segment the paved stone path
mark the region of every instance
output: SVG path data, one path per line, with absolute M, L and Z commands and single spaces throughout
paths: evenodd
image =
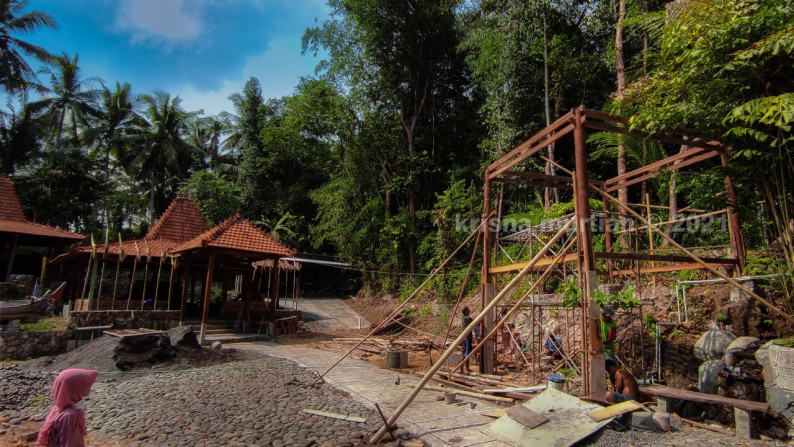
M 353 329 L 367 328 L 371 325 L 367 320 L 360 316 L 340 299 L 332 298 L 298 298 L 296 307 L 304 313 L 304 326 L 313 331 L 331 331 Z
M 422 391 L 401 416 L 397 424 L 431 446 L 478 446 L 489 447 L 506 445 L 479 431 L 494 419 L 481 415 L 481 413 L 500 408 L 490 403 L 461 396 L 457 405 L 435 400 L 439 392 Z M 412 390 L 409 386 L 418 383 L 420 377 L 382 369 L 362 361 L 348 358 L 324 377 L 327 382 L 347 393 L 354 399 L 373 409 L 377 402 L 388 418 Z M 340 358 L 340 354 L 308 348 L 297 345 L 281 345 L 259 342 L 238 344 L 234 346 L 250 352 L 256 352 L 290 359 L 299 364 L 323 373 Z M 394 384 L 399 374 L 400 385 Z M 471 403 L 477 404 L 471 409 Z

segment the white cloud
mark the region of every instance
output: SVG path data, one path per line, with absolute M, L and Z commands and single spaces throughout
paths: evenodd
M 201 109 L 208 115 L 215 115 L 222 111 L 233 112 L 232 103 L 226 98 L 235 93 L 241 93 L 244 85 L 250 77 L 256 77 L 260 82 L 263 98 L 279 98 L 283 96 L 292 94 L 299 81 L 299 77 L 312 74 L 317 61 L 313 57 L 300 55 L 299 39 L 294 36 L 282 36 L 270 42 L 266 51 L 256 56 L 249 58 L 241 69 L 237 78 L 225 80 L 220 88 L 210 91 L 200 91 L 189 85 L 178 85 L 168 89 L 181 97 L 184 109 L 189 111 Z
M 150 39 L 185 40 L 197 37 L 202 26 L 199 11 L 201 2 L 194 0 L 187 2 L 180 0 L 122 0 L 117 11 L 115 22 L 117 28 L 132 33 L 132 41 L 140 41 Z

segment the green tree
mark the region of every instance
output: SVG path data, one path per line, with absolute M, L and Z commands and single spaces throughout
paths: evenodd
M 0 113 L 0 172 L 7 175 L 15 173 L 17 167 L 31 162 L 39 158 L 41 147 L 41 136 L 44 132 L 40 123 L 31 112 L 30 108 L 23 104 L 21 109 L 17 114 L 12 107 L 10 112 Z
M 18 35 L 30 33 L 41 27 L 53 28 L 57 26 L 55 20 L 48 14 L 39 10 L 25 11 L 30 3 L 26 0 L 0 0 L 0 83 L 7 93 L 16 93 L 30 86 L 36 78 L 34 69 L 28 64 L 23 55 L 30 56 L 39 61 L 45 63 L 49 62 L 53 56 L 43 48 L 20 39 Z
M 668 6 L 668 17 L 650 54 L 647 74 L 628 86 L 626 93 L 616 104 L 623 110 L 633 113 L 632 126 L 656 132 L 666 128 L 688 128 L 706 134 L 721 135 L 735 147 L 730 153 L 733 160 L 742 160 L 733 167 L 746 189 L 755 189 L 766 201 L 766 207 L 775 224 L 774 229 L 789 263 L 794 262 L 791 222 L 794 210 L 791 190 L 794 173 L 791 152 L 791 124 L 794 117 L 794 32 L 791 21 L 794 11 L 791 2 L 784 0 L 716 0 L 709 2 L 679 1 Z
M 214 172 L 196 171 L 182 183 L 178 193 L 187 195 L 195 201 L 207 222 L 208 226 L 212 227 L 233 215 L 239 209 L 244 205 L 241 187 L 235 183 L 225 179 Z
M 94 78 L 82 79 L 78 62 L 78 55 L 71 57 L 64 53 L 62 55 L 53 57 L 52 61 L 53 69 L 48 68 L 43 71 L 50 75 L 50 87 L 46 89 L 45 96 L 41 99 L 30 103 L 31 110 L 36 113 L 42 112 L 41 118 L 46 124 L 50 131 L 48 142 L 50 146 L 57 148 L 62 147 L 62 139 L 65 132 L 69 133 L 70 141 L 66 143 L 77 147 L 86 143 L 81 137 L 82 131 L 86 129 L 91 118 L 98 115 L 97 102 L 100 92 L 94 86 L 98 79 Z
M 149 194 L 148 218 L 151 225 L 156 217 L 164 210 L 181 182 L 188 177 L 196 162 L 204 157 L 200 149 L 187 142 L 185 138 L 189 122 L 197 116 L 198 112 L 186 112 L 181 106 L 181 100 L 178 96 L 172 97 L 167 93 L 158 90 L 152 95 L 143 95 L 144 115 L 148 122 L 147 126 L 136 138 L 124 157 L 129 170 L 139 181 L 148 184 Z

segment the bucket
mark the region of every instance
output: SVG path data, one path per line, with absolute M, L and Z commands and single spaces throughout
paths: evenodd
M 391 368 L 400 369 L 408 367 L 408 355 L 407 351 L 403 350 L 386 350 L 386 367 Z
M 564 376 L 557 374 L 547 374 L 547 387 L 552 388 L 556 390 L 563 391 L 563 387 L 566 380 Z
M 451 404 L 456 402 L 457 400 L 457 393 L 453 391 L 449 391 L 444 393 L 445 401 L 447 404 Z

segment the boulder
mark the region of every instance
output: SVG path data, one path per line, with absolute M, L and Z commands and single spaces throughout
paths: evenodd
M 727 366 L 735 366 L 741 359 L 738 355 L 747 352 L 752 352 L 758 348 L 760 343 L 759 339 L 755 337 L 742 336 L 732 341 L 725 351 L 724 360 Z
M 115 348 L 113 359 L 117 368 L 126 371 L 133 369 L 137 366 L 146 364 L 149 365 L 160 362 L 170 360 L 176 355 L 166 334 L 152 334 L 121 339 Z
M 181 326 L 170 329 L 166 332 L 170 340 L 171 346 L 175 347 L 180 346 L 180 347 L 201 348 L 201 346 L 194 331 L 192 326 L 187 325 L 185 326 Z
M 721 359 L 727 348 L 737 337 L 731 333 L 723 330 L 709 330 L 701 336 L 694 346 L 694 354 L 697 359 L 701 361 L 705 361 Z
M 701 364 L 698 370 L 698 388 L 700 392 L 710 394 L 716 394 L 718 389 L 718 375 L 727 365 L 721 360 L 710 360 Z

